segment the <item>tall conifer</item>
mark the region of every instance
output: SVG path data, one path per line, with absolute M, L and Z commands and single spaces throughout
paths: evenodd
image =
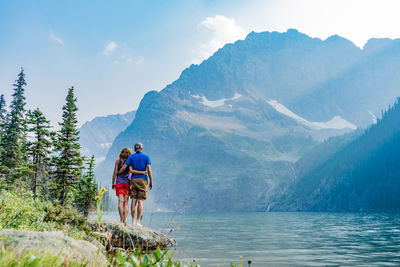
M 83 213 L 85 217 L 88 217 L 89 211 L 93 206 L 95 201 L 94 200 L 97 190 L 97 184 L 95 183 L 94 172 L 94 162 L 95 158 L 93 154 L 87 163 L 87 171 L 85 175 L 80 179 L 77 185 L 76 200 L 78 206 Z
M 10 107 L 10 111 L 6 118 L 7 122 L 4 128 L 3 136 L 1 140 L 1 145 L 3 149 L 3 152 L 1 156 L 1 160 L 2 166 L 6 169 L 8 181 L 9 183 L 13 183 L 15 178 L 19 177 L 22 181 L 27 172 L 26 143 L 26 122 L 25 118 L 26 114 L 25 105 L 24 87 L 26 86 L 24 70 L 22 68 L 21 71 L 18 75 L 18 78 L 13 86 L 14 86 L 14 92 L 12 96 L 13 98 Z
M 77 129 L 77 115 L 76 113 L 78 109 L 76 105 L 77 100 L 74 95 L 74 89 L 72 86 L 68 91 L 66 99 L 66 103 L 63 108 L 62 122 L 58 124 L 62 127 L 57 134 L 55 143 L 56 151 L 60 154 L 54 158 L 55 172 L 55 184 L 57 197 L 62 205 L 64 204 L 75 188 L 76 183 L 81 174 L 83 159 L 80 154 L 79 133 Z
M 33 111 L 28 111 L 27 118 L 28 130 L 31 136 L 32 135 L 28 143 L 28 153 L 31 158 L 32 172 L 31 189 L 36 196 L 38 187 L 40 185 L 42 190 L 42 194 L 47 195 L 47 190 L 49 167 L 49 163 L 50 161 L 49 156 L 51 152 L 53 131 L 52 133 L 50 129 L 51 128 L 50 123 L 45 117 L 43 113 L 37 108 Z
M 7 113 L 6 108 L 6 103 L 3 93 L 0 97 L 0 129 L 2 130 L 4 128 L 6 120 Z
M 7 112 L 6 107 L 6 103 L 3 93 L 0 97 L 0 160 L 1 158 L 1 157 L 3 149 L 1 140 L 3 137 L 4 130 L 6 122 Z

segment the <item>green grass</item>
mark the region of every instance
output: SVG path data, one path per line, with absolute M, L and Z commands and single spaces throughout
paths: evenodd
M 2 190 L 0 193 L 0 230 L 5 229 L 11 229 L 37 231 L 62 231 L 71 237 L 78 239 L 87 239 L 91 231 L 89 228 L 84 226 L 83 223 L 85 219 L 80 215 L 76 209 L 69 205 L 62 206 L 56 203 L 44 200 L 38 197 L 34 197 L 32 193 L 23 191 L 13 192 Z
M 11 250 L 5 248 L 4 245 L 0 245 L 0 267 L 7 267 L 11 266 L 16 267 L 24 266 L 29 267 L 51 267 L 55 266 L 70 267 L 87 266 L 86 263 L 79 262 L 53 255 L 49 253 L 41 253 L 27 252 L 20 254 L 18 254 Z M 157 250 L 150 254 L 144 254 L 142 251 L 138 250 L 130 253 L 117 252 L 115 256 L 110 259 L 110 266 L 115 266 L 126 267 L 130 266 L 135 267 L 179 267 L 188 266 L 174 261 L 173 254 L 168 252 L 168 250 L 163 251 Z M 197 267 L 194 265 L 190 265 L 190 267 Z
M 45 267 L 62 266 L 71 267 L 86 266 L 86 264 L 55 256 L 49 253 L 37 253 L 29 252 L 18 254 L 11 250 L 7 249 L 2 245 L 0 243 L 0 267 L 7 267 L 11 266 L 16 267 L 22 266 L 31 267 Z
M 111 266 L 118 266 L 147 267 L 151 267 L 155 266 L 160 267 L 179 267 L 188 266 L 174 260 L 173 257 L 175 255 L 167 250 L 162 251 L 158 249 L 151 254 L 147 253 L 143 253 L 143 251 L 139 250 L 133 251 L 128 253 L 118 252 L 116 254 L 111 260 Z M 198 265 L 190 265 L 190 267 L 201 267 Z

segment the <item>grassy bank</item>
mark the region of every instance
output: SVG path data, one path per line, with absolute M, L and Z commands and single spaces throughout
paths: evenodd
M 73 238 L 86 240 L 91 238 L 91 230 L 83 224 L 85 220 L 78 212 L 76 209 L 69 205 L 62 206 L 55 202 L 47 201 L 37 197 L 35 198 L 31 192 L 17 191 L 13 192 L 2 190 L 0 193 L 0 230 L 5 229 L 11 229 L 37 231 L 61 231 Z
M 73 261 L 57 256 L 55 256 L 49 253 L 39 253 L 27 252 L 20 255 L 11 250 L 7 249 L 2 245 L 0 245 L 0 267 L 16 266 L 42 267 L 41 266 L 47 267 L 58 266 L 74 267 L 81 266 L 85 266 L 85 264 L 80 262 Z
M 0 193 L 0 231 L 4 229 L 10 229 L 36 231 L 61 231 L 66 235 L 72 238 L 89 241 L 89 242 L 95 238 L 91 229 L 84 224 L 85 220 L 74 207 L 67 205 L 62 206 L 57 203 L 42 199 L 38 197 L 34 197 L 32 193 L 21 191 L 10 191 L 2 190 Z M 79 262 L 73 261 L 47 253 L 24 252 L 19 254 L 7 248 L 0 242 L 0 267 L 7 266 L 86 266 L 86 262 Z M 120 251 L 107 254 L 111 266 L 164 266 L 173 267 L 184 266 L 173 258 L 173 254 L 166 251 L 157 250 L 152 252 L 146 253 L 140 250 L 121 252 Z M 8 238 L 4 236 L 0 236 L 0 240 Z

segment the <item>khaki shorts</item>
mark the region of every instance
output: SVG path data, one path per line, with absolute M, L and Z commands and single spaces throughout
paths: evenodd
M 130 197 L 133 199 L 142 200 L 146 200 L 147 198 L 147 184 L 148 184 L 146 179 L 138 178 L 132 178 L 130 181 Z

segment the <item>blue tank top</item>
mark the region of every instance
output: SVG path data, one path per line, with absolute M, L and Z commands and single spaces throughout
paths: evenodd
M 129 167 L 127 167 L 124 172 L 117 176 L 116 183 L 120 183 L 129 184 L 130 182 L 130 176 L 131 176 L 129 171 Z M 120 170 L 123 165 L 123 164 L 120 159 L 118 163 L 118 171 Z

